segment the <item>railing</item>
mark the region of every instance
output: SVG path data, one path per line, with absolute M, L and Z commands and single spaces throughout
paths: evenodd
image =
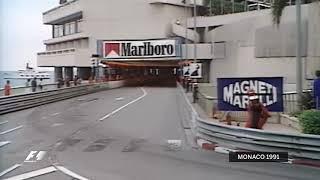
M 283 94 L 284 112 L 286 114 L 287 114 L 291 115 L 299 111 L 298 108 L 297 92 L 286 92 Z M 313 108 L 315 104 L 314 105 L 312 94 L 312 90 L 304 90 L 303 93 L 302 101 L 306 101 L 305 102 L 301 102 L 302 107 L 304 110 Z
M 218 123 L 210 122 L 206 121 L 199 116 L 189 101 L 184 94 L 183 90 L 180 91 L 182 92 L 178 92 L 179 104 L 181 111 L 186 114 L 184 118 L 184 123 L 188 124 L 189 123 L 193 133 L 199 138 L 228 147 L 235 149 L 249 150 L 260 151 L 277 151 L 288 152 L 290 156 L 294 156 L 315 159 L 320 159 L 320 135 L 294 134 L 280 132 L 276 132 L 246 128 L 234 126 L 230 126 Z M 185 120 L 187 117 L 189 121 Z M 182 89 L 180 85 L 180 89 Z
M 27 87 L 23 86 L 19 86 L 17 87 L 13 87 L 11 90 L 11 95 L 27 94 L 32 92 L 32 87 L 30 86 Z M 43 87 L 42 91 L 53 90 L 57 89 L 57 83 L 50 83 L 48 84 L 44 84 Z M 2 87 L 0 90 L 0 97 L 4 96 L 4 90 Z M 87 81 L 83 81 L 82 84 L 86 84 L 88 83 Z M 71 88 L 73 85 L 72 80 L 70 83 Z M 41 90 L 38 88 L 35 90 L 39 92 Z
M 11 96 L 0 97 L 0 115 L 25 109 L 41 105 L 59 101 L 66 99 L 83 95 L 100 91 L 115 88 L 121 87 L 123 85 L 123 81 L 112 81 L 104 83 L 99 83 L 83 85 L 58 89 L 31 93 Z
M 297 92 L 284 92 L 282 96 L 283 98 L 284 112 L 282 113 L 291 115 L 297 112 L 298 110 Z M 199 98 L 198 103 L 202 109 L 203 108 L 210 116 L 212 114 L 212 110 L 214 109 L 218 109 L 217 105 L 218 103 L 218 98 L 216 97 L 210 96 L 203 92 L 199 88 Z M 306 102 L 308 99 L 309 98 L 313 98 L 308 96 L 308 93 L 312 93 L 312 90 L 305 90 L 303 93 L 303 99 L 304 97 Z M 303 109 L 311 109 L 308 107 L 314 107 L 315 102 L 310 101 L 308 105 L 303 106 Z M 237 116 L 244 116 L 244 113 L 238 112 L 233 112 L 233 114 L 237 113 Z

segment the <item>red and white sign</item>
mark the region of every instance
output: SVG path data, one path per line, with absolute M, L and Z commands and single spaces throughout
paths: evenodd
M 107 59 L 120 59 L 141 58 L 148 58 L 171 57 L 175 57 L 177 56 L 176 47 L 176 40 L 166 39 L 168 40 L 155 40 L 133 41 L 104 41 L 103 44 L 103 57 Z

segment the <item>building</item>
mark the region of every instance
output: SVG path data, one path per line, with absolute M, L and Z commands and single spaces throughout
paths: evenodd
M 271 13 L 269 8 L 271 4 L 266 1 L 225 1 L 225 6 L 217 9 L 216 1 L 197 1 L 196 7 L 198 11 L 197 15 L 207 15 L 193 18 L 193 1 L 169 0 L 129 0 L 125 1 L 111 0 L 97 0 L 91 1 L 78 0 L 62 1 L 60 5 L 42 14 L 44 24 L 52 26 L 52 38 L 44 41 L 46 48 L 45 52 L 38 53 L 38 67 L 55 67 L 56 77 L 72 77 L 75 69 L 81 78 L 86 79 L 91 75 L 91 57 L 94 53 L 104 63 L 112 67 L 115 72 L 108 71 L 109 74 L 119 73 L 118 68 L 123 73 L 130 73 L 130 69 L 142 76 L 158 74 L 165 74 L 165 78 L 173 79 L 176 75 L 175 69 L 188 60 L 197 59 L 202 65 L 202 78 L 198 80 L 216 85 L 216 79 L 220 77 L 227 77 L 278 76 L 284 77 L 285 90 L 294 90 L 295 78 L 295 55 L 296 49 L 295 12 L 295 6 L 287 6 L 283 14 L 281 23 L 278 29 L 272 22 Z M 315 15 L 320 12 L 315 3 L 302 5 L 303 33 L 302 51 L 304 63 L 304 80 L 314 78 L 314 71 L 320 68 L 319 51 L 319 36 L 320 28 Z M 158 55 L 151 55 L 143 51 L 149 44 L 159 46 Z M 165 52 L 167 46 L 161 45 L 174 45 L 174 53 Z M 121 50 L 125 48 L 134 49 L 134 53 Z M 120 51 L 126 55 L 119 56 Z M 203 13 L 209 8 L 209 13 Z M 140 45 L 142 49 L 138 53 Z M 309 85 L 306 80 L 305 86 Z

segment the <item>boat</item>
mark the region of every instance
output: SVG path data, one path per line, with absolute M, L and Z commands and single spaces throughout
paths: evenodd
M 11 77 L 7 77 L 4 79 L 31 79 L 35 78 L 40 79 L 50 79 L 51 77 L 51 76 L 48 72 L 44 71 L 37 71 L 33 69 L 35 68 L 30 67 L 28 63 L 26 65 L 26 69 L 24 70 L 18 70 L 18 72 L 16 76 Z

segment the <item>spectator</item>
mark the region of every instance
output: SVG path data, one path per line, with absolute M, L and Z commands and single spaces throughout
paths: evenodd
M 27 87 L 31 86 L 30 85 L 30 79 L 27 79 L 27 81 L 25 85 Z
M 68 76 L 65 81 L 66 87 L 70 87 L 70 80 Z
M 26 89 L 25 87 L 25 93 L 29 93 L 30 91 L 30 85 L 31 87 L 30 81 L 32 80 L 28 79 L 27 80 L 25 85 Z
M 314 81 L 314 85 L 313 89 L 314 93 L 314 97 L 315 105 L 316 109 L 320 109 L 320 70 L 319 70 L 317 71 L 316 72 L 316 77 L 317 77 Z
M 248 119 L 247 119 L 245 127 L 257 129 L 262 129 L 268 118 L 271 117 L 271 116 L 266 107 L 259 101 L 259 98 L 252 89 L 249 92 L 249 104 L 247 110 L 248 108 Z
M 41 92 L 43 89 L 43 79 L 41 78 L 38 86 Z
M 31 82 L 31 84 L 32 92 L 36 92 L 37 85 L 37 81 L 35 76 Z
M 7 79 L 6 84 L 4 87 L 4 95 L 7 96 L 11 95 L 11 87 L 9 79 L 8 81 Z
M 82 79 L 80 78 L 77 79 L 77 84 L 80 85 L 81 85 L 82 81 Z
M 74 81 L 74 86 L 77 86 L 78 84 L 78 77 L 79 76 L 75 75 L 74 79 L 73 83 Z
M 61 88 L 63 86 L 63 82 L 62 78 L 58 78 L 57 82 L 58 80 L 57 84 L 57 88 Z

